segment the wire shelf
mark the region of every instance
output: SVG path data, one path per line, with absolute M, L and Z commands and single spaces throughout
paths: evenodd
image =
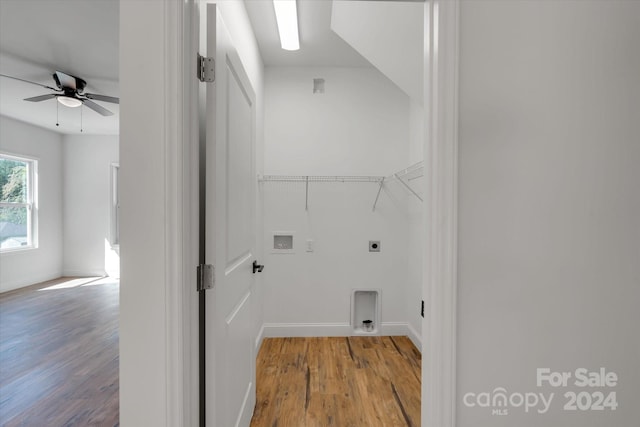
M 259 182 L 334 182 L 340 182 L 344 183 L 349 182 L 364 182 L 379 183 L 385 178 L 381 176 L 308 176 L 300 175 L 298 176 L 294 175 L 265 175 L 257 177 Z
M 309 204 L 309 183 L 316 183 L 320 182 L 329 183 L 375 183 L 379 185 L 373 205 L 372 211 L 375 211 L 384 184 L 390 180 L 395 179 L 399 182 L 411 193 L 422 202 L 420 195 L 402 178 L 406 177 L 408 181 L 415 179 L 423 175 L 423 170 L 424 166 L 423 162 L 418 162 L 387 177 L 383 176 L 351 176 L 329 175 L 325 176 L 313 175 L 258 175 L 258 182 L 297 182 L 305 184 L 305 210 L 308 210 Z

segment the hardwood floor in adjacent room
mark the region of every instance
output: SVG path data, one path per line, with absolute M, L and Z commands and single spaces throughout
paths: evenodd
M 119 283 L 112 279 L 91 279 L 64 278 L 0 294 L 0 425 L 45 427 L 72 426 L 117 426 L 119 422 L 119 340 L 118 335 Z
M 348 427 L 405 426 L 416 427 L 420 425 L 421 403 L 421 354 L 407 337 L 387 337 L 359 336 L 355 337 L 310 338 L 268 338 L 264 340 L 257 359 L 257 401 L 251 427 Z

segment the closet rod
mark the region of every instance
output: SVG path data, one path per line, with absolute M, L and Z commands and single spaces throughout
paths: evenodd
M 278 175 L 266 175 L 257 177 L 259 182 L 303 182 L 307 183 L 312 182 L 366 182 L 379 183 L 385 178 L 381 176 L 312 176 L 302 175 L 298 176 Z
M 301 182 L 305 183 L 305 211 L 309 211 L 309 182 L 338 182 L 342 183 L 353 182 L 378 183 L 380 184 L 373 209 L 375 210 L 375 208 L 385 177 L 381 176 L 320 176 L 300 175 L 296 176 L 292 175 L 258 175 L 258 182 Z

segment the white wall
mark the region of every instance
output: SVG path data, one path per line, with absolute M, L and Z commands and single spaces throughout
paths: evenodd
M 637 426 L 640 416 L 637 401 L 640 391 L 640 341 L 637 334 L 640 321 L 640 107 L 640 2 L 624 1 L 545 2 L 463 1 L 461 7 L 460 86 L 458 332 L 458 426 L 561 426 L 566 427 Z M 550 410 L 546 414 L 510 407 L 508 416 L 492 416 L 490 407 L 466 407 L 461 400 L 467 392 L 490 392 L 501 386 L 510 394 L 531 392 L 556 393 Z M 577 388 L 572 377 L 567 387 L 536 387 L 536 368 L 571 372 L 580 367 L 596 371 L 603 367 L 620 377 L 616 387 Z M 617 411 L 563 411 L 566 391 L 617 393 Z
M 318 175 L 385 175 L 407 166 L 408 148 L 409 98 L 377 70 L 370 68 L 268 68 L 266 73 L 265 114 L 265 174 Z M 313 78 L 325 78 L 325 94 L 312 94 Z
M 61 135 L 0 115 L 0 151 L 10 154 L 21 155 L 38 159 L 38 247 L 34 249 L 0 254 L 0 293 L 9 290 L 60 277 L 62 270 L 62 173 L 60 166 L 62 161 L 62 140 Z
M 311 183 L 309 191 L 309 211 L 305 212 L 305 188 L 303 183 L 261 183 L 264 200 L 265 246 L 265 322 L 269 334 L 349 334 L 351 290 L 355 288 L 381 289 L 382 322 L 391 324 L 403 323 L 405 332 L 407 322 L 406 303 L 408 220 L 406 193 L 396 182 L 389 183 L 381 195 L 375 213 L 372 208 L 378 188 L 376 183 Z M 268 68 L 266 74 L 265 101 L 265 174 L 293 175 L 387 175 L 409 165 L 409 98 L 377 70 L 364 68 Z M 272 254 L 272 231 L 295 231 L 294 254 Z M 325 94 L 312 94 L 313 78 L 325 78 Z M 381 240 L 381 253 L 368 253 L 368 240 Z M 314 252 L 305 252 L 306 239 L 314 240 Z
M 118 260 L 118 255 L 113 249 L 110 224 L 111 214 L 111 165 L 118 162 L 118 136 L 68 135 L 63 138 L 64 226 L 64 251 L 63 274 L 68 276 L 101 275 L 108 273 L 115 275 L 119 274 L 119 266 L 111 263 Z

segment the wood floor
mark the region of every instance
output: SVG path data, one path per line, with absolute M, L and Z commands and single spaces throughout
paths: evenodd
M 0 295 L 0 426 L 62 427 L 73 426 L 118 426 L 118 309 L 119 287 L 117 282 L 106 280 L 93 281 L 69 279 L 60 279 Z M 257 361 L 257 402 L 251 427 L 365 427 L 420 426 L 420 395 L 421 355 L 407 337 L 343 337 L 339 338 L 272 338 L 264 340 Z
M 257 401 L 251 427 L 328 427 L 419 426 L 421 409 L 421 354 L 407 337 L 340 337 L 336 338 L 275 338 L 265 339 L 259 353 L 257 363 Z
M 0 425 L 45 427 L 72 426 L 117 426 L 119 417 L 118 348 L 118 312 L 119 284 L 111 279 L 92 281 L 67 278 L 49 282 L 18 290 L 0 294 Z

